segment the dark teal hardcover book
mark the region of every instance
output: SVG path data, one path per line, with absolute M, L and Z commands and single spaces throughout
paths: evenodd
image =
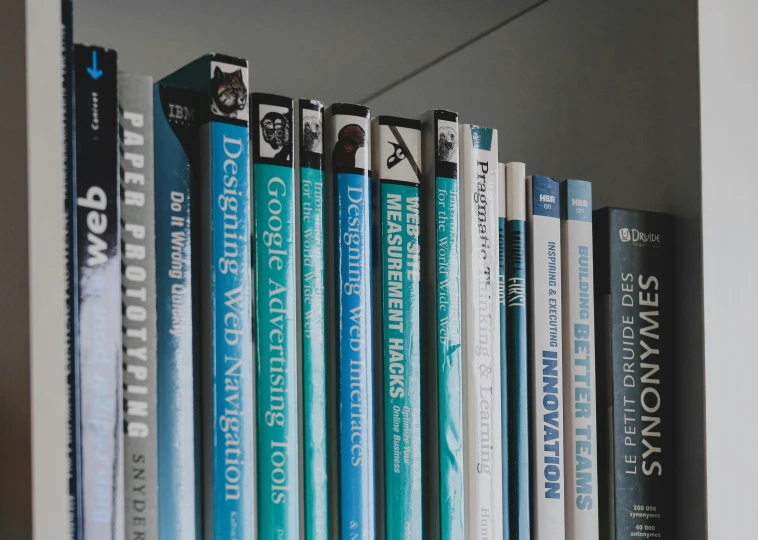
M 426 480 L 424 504 L 427 537 L 445 540 L 460 540 L 464 539 L 463 415 L 461 332 L 460 192 L 459 173 L 458 114 L 447 110 L 431 110 L 422 115 L 423 180 L 421 185 L 422 245 L 427 247 L 421 250 L 422 280 L 422 305 L 426 306 L 422 323 L 423 351 L 422 380 L 423 416 L 423 473 Z
M 254 536 L 253 426 L 254 421 L 251 286 L 250 169 L 249 155 L 248 70 L 246 60 L 213 53 L 202 57 L 163 79 L 162 83 L 201 92 L 204 97 L 203 107 L 197 113 L 200 126 L 200 173 L 198 205 L 200 209 L 200 344 L 203 384 L 203 493 L 204 533 L 206 537 L 233 540 L 246 540 Z
M 508 438 L 507 457 L 504 461 L 504 468 L 508 468 L 507 496 L 509 507 L 509 520 L 504 528 L 504 537 L 513 540 L 531 540 L 531 532 L 529 408 L 530 409 L 528 336 L 527 243 L 526 177 L 524 163 L 511 162 L 505 166 L 506 209 L 505 241 L 506 245 L 506 320 L 508 373 L 507 380 L 507 406 Z
M 328 540 L 330 532 L 329 474 L 328 457 L 329 448 L 327 393 L 326 319 L 325 286 L 324 198 L 323 104 L 317 101 L 302 99 L 297 101 L 295 116 L 295 139 L 296 143 L 295 164 L 297 199 L 299 206 L 299 248 L 298 271 L 300 283 L 300 294 L 298 300 L 300 321 L 298 341 L 302 378 L 303 444 L 304 530 L 305 540 Z
M 424 538 L 422 509 L 421 392 L 421 308 L 420 285 L 421 278 L 420 241 L 421 126 L 419 120 L 381 116 L 372 121 L 374 190 L 373 203 L 376 227 L 374 240 L 375 260 L 374 277 L 378 294 L 375 303 L 377 323 L 374 334 L 376 361 L 381 365 L 381 409 L 383 426 L 377 436 L 383 456 L 379 483 L 383 494 L 384 522 L 382 528 L 387 539 Z
M 600 537 L 615 540 L 642 538 L 672 538 L 675 534 L 673 523 L 676 504 L 672 491 L 673 463 L 672 399 L 673 365 L 668 361 L 672 356 L 674 289 L 671 254 L 675 244 L 671 217 L 664 214 L 605 207 L 593 213 L 596 343 L 597 347 L 598 425 L 604 427 L 605 436 L 600 436 L 598 472 L 600 479 Z
M 155 167 L 155 196 L 156 294 L 158 344 L 158 482 L 159 534 L 161 538 L 198 540 L 201 536 L 201 458 L 199 333 L 197 325 L 199 301 L 198 290 L 199 258 L 198 232 L 199 222 L 197 191 L 200 169 L 198 114 L 204 103 L 202 94 L 156 83 L 153 87 Z

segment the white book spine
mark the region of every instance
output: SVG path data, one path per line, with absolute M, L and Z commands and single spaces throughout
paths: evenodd
M 564 375 L 565 447 L 565 486 L 566 540 L 599 540 L 597 448 L 597 421 L 596 408 L 593 251 L 591 183 L 579 180 L 567 180 L 562 183 L 561 196 L 563 206 L 561 225 L 564 339 L 563 350 Z
M 532 373 L 532 432 L 533 540 L 565 540 L 563 460 L 562 367 L 560 195 L 558 182 L 551 178 L 531 175 L 528 179 L 528 210 L 529 266 L 531 367 Z
M 466 539 L 481 540 L 502 538 L 502 496 L 500 412 L 498 398 L 500 391 L 499 346 L 497 185 L 498 179 L 497 130 L 467 124 L 460 127 L 462 175 L 461 191 L 462 298 L 464 425 L 465 440 L 468 444 L 464 453 L 464 494 Z

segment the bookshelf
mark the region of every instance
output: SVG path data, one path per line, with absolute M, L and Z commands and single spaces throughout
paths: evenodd
M 676 475 L 679 537 L 691 539 L 734 538 L 755 526 L 757 472 L 750 451 L 756 441 L 750 415 L 756 399 L 751 383 L 758 374 L 751 345 L 754 328 L 750 309 L 758 294 L 749 277 L 756 260 L 747 232 L 756 226 L 755 186 L 750 159 L 758 146 L 756 92 L 758 88 L 758 7 L 751 1 L 681 0 L 614 3 L 585 0 L 522 0 L 473 8 L 466 2 L 443 7 L 431 3 L 354 5 L 340 13 L 342 26 L 370 21 L 361 44 L 322 29 L 333 21 L 334 4 L 303 7 L 303 14 L 290 13 L 291 7 L 229 0 L 220 12 L 217 4 L 197 1 L 111 3 L 82 0 L 76 1 L 75 39 L 117 48 L 123 67 L 158 76 L 205 51 L 227 51 L 250 58 L 252 89 L 334 100 L 361 101 L 379 113 L 411 115 L 435 106 L 458 110 L 464 121 L 488 123 L 500 129 L 500 157 L 526 161 L 527 171 L 593 180 L 596 206 L 615 205 L 671 212 L 676 217 L 678 290 L 676 366 Z M 6 105 L 2 121 L 0 209 L 0 338 L 5 345 L 0 377 L 0 538 L 59 538 L 66 525 L 66 424 L 62 192 L 60 106 L 59 3 L 54 0 L 9 0 L 3 4 L 0 97 Z M 451 36 L 443 47 L 434 38 L 436 31 Z M 353 79 L 339 88 L 332 81 Z

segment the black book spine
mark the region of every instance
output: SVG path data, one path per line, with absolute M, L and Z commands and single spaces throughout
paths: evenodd
M 76 268 L 78 280 L 78 303 L 76 316 L 78 327 L 80 427 L 81 433 L 81 479 L 82 539 L 120 539 L 124 538 L 123 446 L 121 338 L 121 267 L 119 227 L 119 158 L 117 69 L 115 52 L 95 47 L 75 45 L 76 153 Z
M 671 415 L 673 410 L 671 385 L 673 373 L 671 362 L 673 288 L 670 254 L 675 246 L 670 218 L 662 214 L 615 209 L 603 209 L 594 214 L 595 273 L 598 394 L 598 426 L 607 426 L 606 436 L 600 438 L 599 468 L 601 487 L 599 501 L 601 537 L 618 540 L 642 538 L 672 538 L 675 503 L 670 489 L 673 472 Z
M 66 275 L 66 296 L 67 324 L 66 331 L 67 353 L 68 440 L 69 516 L 69 539 L 76 540 L 81 539 L 80 432 L 78 398 L 78 362 L 76 313 L 78 303 L 77 292 L 75 218 L 75 193 L 76 187 L 74 170 L 75 166 L 74 122 L 73 9 L 72 0 L 62 0 L 61 5 L 62 27 L 62 81 L 63 103 L 64 195 Z

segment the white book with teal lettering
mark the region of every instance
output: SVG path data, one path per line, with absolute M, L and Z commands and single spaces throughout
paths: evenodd
M 466 539 L 474 540 L 502 538 L 502 503 L 500 383 L 499 323 L 497 194 L 498 190 L 498 150 L 497 130 L 466 124 L 460 127 L 461 155 L 461 196 L 462 296 L 462 340 L 464 432 L 464 498 Z

